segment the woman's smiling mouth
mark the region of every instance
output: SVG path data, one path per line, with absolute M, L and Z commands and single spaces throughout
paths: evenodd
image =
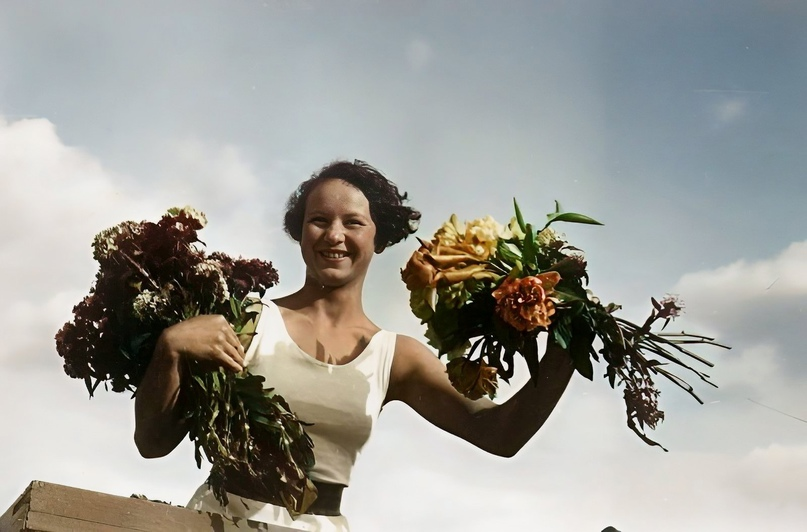
M 321 251 L 320 253 L 323 257 L 327 259 L 334 260 L 342 259 L 348 257 L 348 253 L 344 251 Z

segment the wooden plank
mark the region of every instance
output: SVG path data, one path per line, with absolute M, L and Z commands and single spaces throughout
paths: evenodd
M 149 532 L 156 530 L 186 531 L 191 532 L 202 530 L 216 530 L 220 531 L 243 530 L 244 520 L 240 519 L 238 523 L 218 514 L 198 512 L 167 504 L 138 499 L 117 496 L 53 484 L 39 482 L 32 485 L 31 510 L 71 517 L 91 522 L 113 525 L 134 531 Z M 288 528 L 265 524 L 251 523 L 249 528 L 271 532 L 285 532 Z
M 189 520 L 200 523 L 197 529 L 201 529 L 200 514 L 188 516 L 186 510 L 168 505 L 149 501 L 122 497 L 37 481 L 32 484 L 31 491 L 30 511 L 66 517 L 88 522 L 115 526 L 130 530 L 145 531 L 156 530 L 165 522 L 175 524 L 175 530 L 191 529 L 182 525 Z
M 131 532 L 132 529 L 108 524 L 102 524 L 74 518 L 31 511 L 26 516 L 23 532 Z
M 218 514 L 202 512 L 136 498 L 123 497 L 38 481 L 33 481 L 26 490 L 0 519 L 0 532 L 39 531 L 43 532 L 73 530 L 92 532 L 99 530 L 143 532 L 164 531 L 176 532 L 189 531 L 242 532 L 246 529 L 267 532 L 284 532 L 293 530 L 287 527 L 238 519 L 233 520 Z
M 0 518 L 0 532 L 20 532 L 24 523 L 25 514 L 30 500 L 31 486 L 29 485 L 24 492 L 23 492 Z

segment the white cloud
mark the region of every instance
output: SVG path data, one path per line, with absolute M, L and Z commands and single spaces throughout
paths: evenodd
M 169 144 L 162 162 L 165 169 L 156 187 L 157 198 L 152 198 L 152 203 L 159 201 L 166 207 L 189 204 L 205 212 L 209 223 L 200 236 L 207 243 L 209 251 L 224 251 L 231 254 L 266 258 L 276 255 L 275 249 L 285 243 L 286 237 L 281 233 L 282 209 L 291 186 L 280 178 L 278 168 L 271 169 L 264 175 L 258 175 L 239 147 L 231 144 L 222 145 L 198 139 L 183 139 Z
M 728 483 L 737 486 L 738 490 L 750 501 L 757 502 L 761 501 L 781 505 L 796 505 L 803 508 L 807 499 L 807 445 L 790 446 L 778 444 L 772 444 L 766 447 L 754 449 L 740 460 L 727 476 Z
M 722 340 L 731 343 L 740 353 L 755 346 L 767 346 L 765 356 L 773 360 L 777 355 L 771 354 L 770 349 L 777 349 L 784 374 L 794 371 L 807 371 L 807 364 L 801 355 L 804 317 L 807 310 L 807 277 L 803 274 L 807 269 L 807 241 L 793 243 L 776 256 L 767 259 L 752 261 L 739 260 L 726 266 L 684 275 L 673 288 L 687 303 L 686 322 L 705 326 L 707 334 L 714 333 Z
M 715 430 L 711 440 L 730 446 L 804 441 L 807 425 L 772 410 L 778 410 L 792 416 L 806 418 L 807 395 L 803 386 L 807 365 L 803 352 L 803 337 L 807 283 L 802 272 L 807 271 L 807 242 L 795 242 L 773 257 L 752 261 L 740 260 L 725 266 L 684 275 L 674 287 L 687 303 L 687 312 L 682 321 L 689 332 L 695 331 L 714 336 L 721 342 L 733 346 L 731 351 L 702 349 L 716 365 L 708 372 L 719 389 L 709 392 L 709 397 L 726 405 L 712 411 L 704 418 L 704 423 L 726 425 L 728 419 L 734 420 L 729 433 Z
M 174 160 L 169 161 L 165 180 L 160 183 L 161 194 L 174 200 L 203 205 L 206 210 L 227 213 L 232 210 L 238 210 L 255 191 L 260 189 L 260 182 L 236 146 L 232 145 L 219 146 L 196 139 L 186 139 L 172 144 L 169 149 Z
M 92 280 L 93 268 L 89 243 L 98 230 L 116 223 L 138 211 L 136 204 L 124 190 L 114 184 L 115 176 L 96 159 L 82 150 L 64 145 L 57 136 L 54 125 L 46 119 L 27 119 L 9 123 L 0 118 L 0 178 L 4 184 L 4 192 L 0 200 L 0 237 L 3 243 L 0 255 L 5 273 L 0 285 L 7 302 L 0 311 L 0 319 L 13 334 L 6 336 L 0 355 L 0 360 L 41 361 L 44 356 L 53 355 L 51 339 L 80 294 L 86 292 Z M 75 298 L 72 304 L 64 306 L 69 298 Z
M 346 510 L 358 530 L 389 530 L 394 532 L 411 530 L 470 531 L 540 529 L 558 531 L 601 530 L 610 524 L 621 530 L 651 530 L 659 532 L 686 530 L 727 530 L 747 532 L 771 528 L 767 523 L 794 523 L 807 517 L 804 467 L 805 445 L 767 445 L 736 452 L 724 450 L 684 450 L 673 447 L 669 453 L 647 447 L 630 435 L 621 422 L 617 393 L 579 381 L 545 428 L 519 455 L 511 459 L 496 459 L 431 429 L 409 413 L 394 409 L 383 422 L 385 431 L 378 434 L 359 464 L 355 485 L 347 493 Z M 689 439 L 710 438 L 710 434 L 697 433 L 687 426 Z M 713 430 L 732 431 L 730 423 Z M 581 390 L 591 391 L 589 396 L 578 395 Z M 771 486 L 780 477 L 780 487 Z M 394 497 L 378 496 L 394 492 Z
M 688 301 L 694 297 L 699 303 L 718 302 L 717 297 L 729 299 L 720 299 L 719 303 L 724 306 L 772 297 L 779 299 L 784 298 L 798 297 L 807 293 L 807 277 L 803 274 L 807 266 L 807 241 L 793 243 L 774 258 L 750 262 L 741 260 L 719 268 L 691 273 L 683 276 L 676 287 L 676 290 L 689 292 Z

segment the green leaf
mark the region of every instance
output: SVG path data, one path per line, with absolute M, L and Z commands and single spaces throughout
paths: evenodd
M 235 297 L 231 297 L 230 300 L 230 305 L 233 317 L 234 317 L 237 321 L 240 316 L 240 307 Z
M 205 383 L 203 379 L 198 375 L 197 374 L 193 374 L 192 376 L 193 380 L 197 383 L 202 390 L 203 392 L 207 392 L 207 388 Z
M 531 225 L 532 224 L 526 224 L 526 236 L 524 242 L 523 258 L 525 265 L 534 265 L 536 261 L 538 251 L 535 238 L 535 233 Z
M 554 340 L 560 347 L 564 349 L 568 349 L 570 337 L 568 331 L 565 327 L 560 327 L 559 324 L 554 327 L 552 331 Z
M 578 349 L 573 349 L 569 351 L 571 353 L 575 369 L 584 377 L 589 380 L 593 380 L 593 366 L 588 350 Z
M 515 198 L 513 200 L 514 204 L 515 214 L 517 222 L 522 232 L 527 232 L 527 227 L 518 204 Z
M 523 258 L 514 247 L 516 247 L 504 240 L 500 240 L 497 245 L 497 257 L 512 266 Z
M 547 228 L 551 224 L 555 222 L 564 222 L 579 223 L 595 225 L 605 225 L 600 222 L 592 218 L 582 214 L 576 213 L 555 213 L 546 215 L 548 220 L 544 228 Z
M 613 365 L 608 365 L 606 372 L 608 379 L 610 385 L 612 389 L 615 388 L 616 371 Z
M 559 297 L 559 299 L 565 303 L 566 302 L 583 301 L 587 301 L 582 298 L 571 292 L 566 291 L 562 290 L 558 290 L 557 287 L 554 290 L 554 294 Z
M 588 321 L 583 318 L 578 318 L 573 321 L 570 328 L 572 333 L 569 349 L 575 368 L 580 374 L 589 380 L 593 380 L 593 366 L 590 355 L 591 351 L 591 347 L 596 335 Z

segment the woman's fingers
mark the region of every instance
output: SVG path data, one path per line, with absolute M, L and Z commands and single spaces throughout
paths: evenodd
M 239 357 L 237 352 L 231 345 L 227 344 L 226 346 L 221 346 L 219 353 L 218 360 L 222 366 L 235 372 L 240 372 L 243 368 L 243 359 Z
M 235 371 L 241 371 L 244 366 L 244 356 L 243 349 L 236 335 L 230 327 L 225 335 L 226 339 L 222 347 L 228 359 L 230 367 Z
M 242 346 L 232 327 L 222 315 L 201 315 L 184 321 L 169 328 L 166 338 L 171 348 L 184 357 L 204 363 L 211 363 L 239 373 L 243 368 L 245 354 Z

